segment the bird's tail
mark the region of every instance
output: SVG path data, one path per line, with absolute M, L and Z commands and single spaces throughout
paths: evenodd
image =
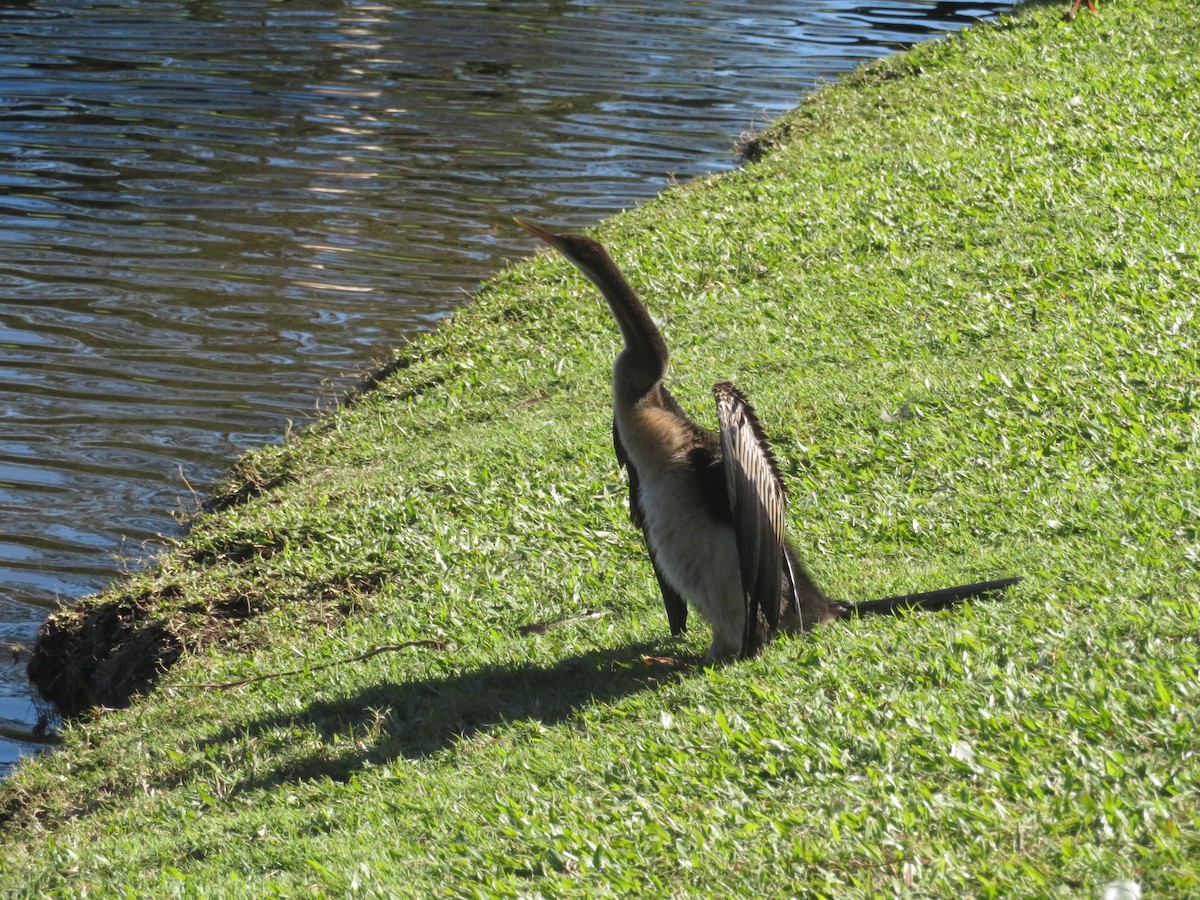
M 1023 577 L 1010 577 L 921 593 L 902 595 L 855 603 L 839 602 L 834 605 L 837 619 L 847 619 L 865 615 L 892 615 L 911 610 L 942 610 L 971 597 L 984 597 L 999 593 L 1022 581 Z

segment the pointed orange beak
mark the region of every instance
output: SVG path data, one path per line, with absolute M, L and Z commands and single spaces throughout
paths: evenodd
M 518 217 L 513 217 L 514 221 L 538 238 L 554 247 L 558 247 L 560 242 L 560 237 L 536 225 Z

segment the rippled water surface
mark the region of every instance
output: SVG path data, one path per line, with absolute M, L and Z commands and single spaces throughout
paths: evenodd
M 541 0 L 409 2 L 76 2 L 29 0 L 0 7 L 0 648 L 27 644 L 54 605 L 100 588 L 154 536 L 175 531 L 173 515 L 244 450 L 275 439 L 387 348 L 432 325 L 503 259 L 524 254 L 531 242 L 509 222 L 513 213 L 551 222 L 585 224 L 651 196 L 667 182 L 733 166 L 729 148 L 738 134 L 777 116 L 820 80 L 920 39 L 957 29 L 1006 5 L 981 3 L 697 0 L 667 4 Z M 32 732 L 40 713 L 23 678 L 24 659 L 6 648 L 0 658 L 0 767 L 37 746 Z

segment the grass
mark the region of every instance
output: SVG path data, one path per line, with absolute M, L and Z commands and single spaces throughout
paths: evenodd
M 1028 580 L 1008 598 L 947 613 L 850 623 L 772 645 L 754 661 L 705 670 L 703 628 L 671 640 L 609 444 L 608 367 L 618 341 L 591 288 L 562 261 L 545 254 L 505 272 L 346 409 L 243 461 L 228 487 L 229 506 L 202 518 L 153 571 L 132 577 L 83 607 L 137 610 L 120 621 L 168 634 L 180 659 L 141 701 L 75 721 L 57 753 L 26 761 L 0 791 L 0 890 L 12 894 L 114 896 L 454 895 L 1099 896 L 1111 882 L 1134 881 L 1151 897 L 1200 894 L 1199 640 L 1200 374 L 1195 306 L 1200 290 L 1200 61 L 1193 42 L 1200 14 L 1183 0 L 1146 0 L 1059 22 L 1060 8 L 1038 7 L 870 66 L 804 102 L 769 132 L 763 162 L 674 190 L 598 229 L 664 324 L 680 401 L 710 421 L 710 382 L 729 377 L 752 393 L 791 485 L 791 529 L 813 572 L 834 596 L 862 598 L 1020 572 Z M 346 663 L 374 647 L 422 642 Z

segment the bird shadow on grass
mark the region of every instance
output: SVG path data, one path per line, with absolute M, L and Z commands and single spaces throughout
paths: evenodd
M 661 642 L 642 642 L 594 651 L 545 666 L 527 664 L 487 666 L 449 675 L 396 683 L 386 681 L 342 697 L 314 701 L 306 707 L 265 716 L 223 730 L 205 740 L 202 746 L 209 750 L 233 744 L 279 745 L 277 767 L 236 785 L 240 791 L 321 778 L 345 781 L 366 766 L 385 764 L 397 758 L 422 759 L 451 748 L 460 741 L 481 738 L 510 723 L 527 721 L 550 725 L 562 722 L 590 705 L 613 701 L 680 680 L 691 662 L 659 658 Z M 303 754 L 290 753 L 289 746 L 304 747 Z

